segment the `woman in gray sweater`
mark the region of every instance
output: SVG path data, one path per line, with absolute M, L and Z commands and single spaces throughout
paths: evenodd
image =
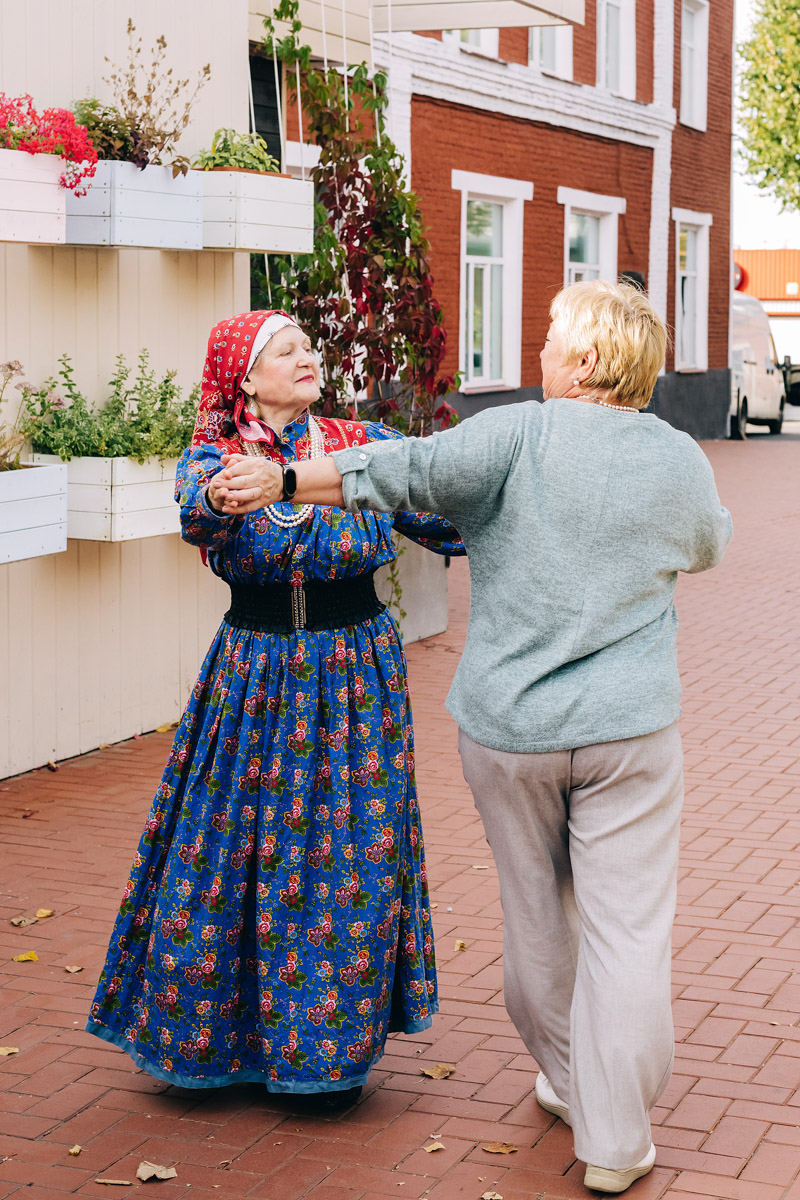
M 699 572 L 718 564 L 732 533 L 730 516 L 720 504 L 709 462 L 692 439 L 645 411 L 666 353 L 666 329 L 645 296 L 629 286 L 596 281 L 569 285 L 552 301 L 552 325 L 541 354 L 544 400 L 484 411 L 452 430 L 425 438 L 372 444 L 282 468 L 268 461 L 231 457 L 212 485 L 223 512 L 247 513 L 280 499 L 360 509 L 439 512 L 458 528 L 468 550 L 472 587 L 469 633 L 446 705 L 457 722 L 463 766 L 497 863 L 504 914 L 504 988 L 508 1012 L 541 1070 L 535 1086 L 539 1104 L 573 1126 L 576 1155 L 587 1164 L 586 1186 L 616 1194 L 652 1169 L 655 1159 L 648 1115 L 670 1078 L 674 1045 L 670 1003 L 670 937 L 675 908 L 679 823 L 683 791 L 674 593 L 678 571 Z

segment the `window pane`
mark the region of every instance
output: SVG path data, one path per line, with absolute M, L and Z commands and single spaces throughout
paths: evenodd
M 481 30 L 477 29 L 462 29 L 460 32 L 460 41 L 464 44 L 480 47 L 481 43 Z
M 569 262 L 585 264 L 599 268 L 599 252 L 600 218 L 585 214 L 571 212 L 569 226 Z M 595 273 L 592 278 L 598 277 Z
M 618 5 L 608 1 L 606 5 L 606 25 L 605 29 L 606 39 L 605 47 L 606 51 L 606 87 L 617 93 L 620 89 L 620 9 Z
M 681 277 L 681 318 L 680 351 L 681 366 L 693 366 L 696 361 L 696 326 L 697 320 L 696 297 L 696 276 L 688 275 Z
M 502 219 L 503 205 L 489 201 L 467 200 L 467 255 L 502 256 Z
M 696 16 L 694 10 L 687 5 L 684 4 L 682 14 L 682 26 L 683 40 L 684 44 L 693 47 L 695 43 L 695 22 Z
M 543 71 L 556 72 L 556 26 L 544 26 L 539 29 L 539 66 Z
M 472 338 L 472 375 L 479 377 L 484 374 L 484 287 L 485 267 L 474 267 L 473 271 Z
M 681 272 L 694 272 L 697 268 L 697 230 L 690 227 L 681 226 L 679 236 L 679 268 Z
M 681 109 L 684 119 L 693 120 L 695 116 L 695 52 L 692 46 L 684 43 L 682 49 L 681 74 Z
M 503 371 L 502 356 L 502 321 L 503 267 L 499 264 L 491 265 L 490 322 L 490 357 L 489 374 L 492 380 L 498 380 L 502 378 Z

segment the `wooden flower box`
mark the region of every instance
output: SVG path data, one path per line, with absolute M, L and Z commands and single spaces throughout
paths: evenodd
M 0 471 L 0 564 L 62 552 L 67 549 L 67 468 L 57 460 L 55 465 L 38 465 L 24 464 L 19 469 Z
M 79 457 L 66 464 L 67 482 L 67 534 L 69 538 L 98 541 L 118 542 L 180 532 L 179 509 L 173 498 L 177 459 L 158 460 L 153 458 L 140 465 L 129 458 L 101 458 Z M 53 455 L 34 455 L 33 460 L 38 463 L 54 463 L 60 461 Z
M 0 242 L 17 242 L 41 244 L 63 244 L 65 240 L 67 191 L 58 182 L 64 170 L 64 163 L 57 154 L 30 154 L 25 151 L 0 149 Z
M 297 180 L 286 176 L 232 169 L 189 172 L 200 178 L 202 189 L 202 228 L 203 246 L 208 249 L 241 250 L 253 252 L 310 253 L 313 248 L 314 218 L 314 191 L 312 182 Z
M 66 241 L 71 244 L 104 246 L 194 250 L 202 249 L 202 189 L 194 171 L 173 179 L 171 168 L 153 165 L 141 170 L 129 162 L 100 161 L 84 197 L 67 196 Z

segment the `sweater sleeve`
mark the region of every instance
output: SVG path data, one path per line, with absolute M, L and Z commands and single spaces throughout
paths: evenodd
M 517 413 L 511 411 L 524 406 L 514 405 L 507 408 L 486 410 L 454 428 L 428 437 L 376 442 L 335 453 L 333 457 L 342 476 L 345 507 L 351 511 L 366 509 L 387 512 L 433 512 L 462 528 L 465 521 L 474 521 L 481 511 L 490 511 L 505 482 L 514 457 L 519 448 L 521 424 Z
M 731 514 L 720 503 L 711 466 L 703 453 L 697 447 L 697 453 L 701 460 L 697 488 L 696 515 L 690 565 L 685 569 L 690 573 L 698 573 L 714 567 L 720 562 L 733 534 Z

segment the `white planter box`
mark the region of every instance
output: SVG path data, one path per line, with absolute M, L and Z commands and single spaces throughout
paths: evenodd
M 203 191 L 203 247 L 211 249 L 242 250 L 253 252 L 310 253 L 313 248 L 314 204 L 313 183 L 274 175 L 239 171 L 216 170 L 190 172 L 200 179 Z
M 97 541 L 118 542 L 180 532 L 179 509 L 173 498 L 177 459 L 158 460 L 153 458 L 141 465 L 128 458 L 100 458 L 82 457 L 71 460 L 66 466 L 67 482 L 67 537 Z M 39 463 L 55 463 L 59 461 L 54 455 L 33 455 L 33 461 Z
M 401 629 L 404 644 L 410 644 L 446 631 L 448 622 L 448 574 L 445 558 L 395 534 L 396 543 L 403 551 L 398 559 L 399 581 L 402 592 L 400 606 L 406 613 L 406 618 L 400 619 L 394 605 L 389 608 Z M 388 604 L 392 598 L 388 567 L 381 567 L 376 575 L 376 590 L 381 600 Z
M 0 149 L 0 241 L 45 244 L 63 244 L 65 240 L 66 216 L 66 198 L 69 193 L 58 182 L 66 166 L 58 155 L 44 154 L 30 154 L 24 151 Z
M 171 168 L 150 165 L 142 171 L 131 163 L 100 161 L 85 197 L 75 197 L 71 192 L 67 197 L 66 241 L 71 244 L 195 250 L 202 249 L 202 217 L 201 186 L 194 171 L 173 179 Z
M 56 460 L 57 465 L 24 465 L 18 469 L 0 472 L 0 564 L 67 551 L 67 467 Z

